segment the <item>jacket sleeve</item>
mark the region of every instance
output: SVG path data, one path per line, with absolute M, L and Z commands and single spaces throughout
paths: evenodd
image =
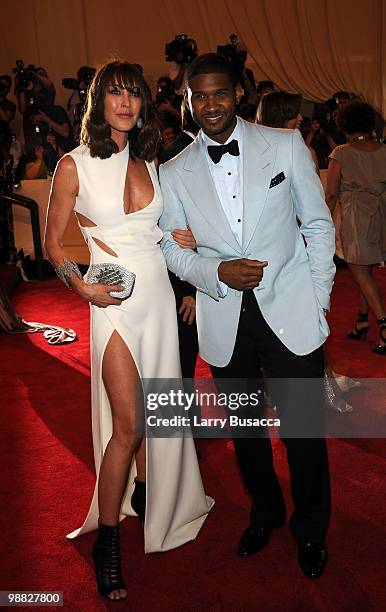
M 296 213 L 301 223 L 300 230 L 306 241 L 306 249 L 310 267 L 315 294 L 320 307 L 324 309 L 329 309 L 331 292 L 335 271 L 333 260 L 335 249 L 335 230 L 330 212 L 325 201 L 323 188 L 314 168 L 311 155 L 299 131 L 295 130 L 292 139 L 292 172 L 291 191 Z
M 200 291 L 205 293 L 214 299 L 218 301 L 219 297 L 217 281 L 217 269 L 223 259 L 217 258 L 204 257 L 190 249 L 182 249 L 173 239 L 171 232 L 176 228 L 187 228 L 187 222 L 183 205 L 178 196 L 177 191 L 170 185 L 170 176 L 173 170 L 167 166 L 161 165 L 159 169 L 160 182 L 164 201 L 164 210 L 159 223 L 160 227 L 164 234 L 161 246 L 169 269 L 181 279 L 188 282 Z

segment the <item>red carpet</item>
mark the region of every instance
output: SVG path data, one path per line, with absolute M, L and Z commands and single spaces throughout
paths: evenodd
M 71 610 L 196 611 L 287 610 L 299 612 L 334 611 L 380 611 L 385 609 L 386 593 L 386 478 L 386 456 L 384 440 L 329 440 L 333 491 L 333 513 L 328 542 L 330 561 L 323 577 L 314 584 L 302 576 L 296 562 L 296 546 L 287 527 L 273 533 L 269 547 L 247 560 L 239 559 L 234 553 L 241 533 L 248 521 L 248 499 L 240 482 L 231 443 L 224 440 L 200 441 L 201 467 L 206 489 L 217 502 L 197 540 L 181 548 L 164 554 L 144 555 L 141 529 L 138 520 L 125 519 L 122 529 L 123 566 L 130 596 L 126 603 L 116 604 L 102 601 L 96 593 L 90 555 L 90 547 L 94 536 L 89 534 L 74 542 L 66 541 L 65 534 L 79 525 L 85 516 L 94 484 L 89 398 L 88 307 L 56 280 L 22 285 L 13 298 L 16 309 L 26 320 L 36 320 L 75 328 L 79 336 L 79 342 L 58 347 L 49 346 L 42 336 L 1 336 L 0 373 L 2 424 L 0 436 L 2 465 L 0 479 L 2 494 L 1 590 L 59 590 L 64 592 L 64 609 Z M 332 331 L 328 349 L 331 365 L 340 372 L 357 377 L 386 377 L 386 358 L 372 354 L 369 347 L 377 340 L 374 322 L 367 343 L 355 343 L 344 339 L 344 332 L 350 328 L 357 309 L 357 299 L 348 272 L 338 271 L 334 289 L 333 310 L 330 320 Z M 284 451 L 280 441 L 274 440 L 276 463 L 290 511 L 289 483 Z M 377 270 L 378 280 L 384 284 L 386 270 Z M 203 362 L 198 364 L 198 375 L 207 375 Z M 350 396 L 355 405 L 359 397 L 353 391 Z

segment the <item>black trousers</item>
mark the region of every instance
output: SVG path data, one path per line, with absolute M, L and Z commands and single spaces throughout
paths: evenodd
M 195 368 L 199 350 L 198 347 L 198 340 L 196 322 L 195 319 L 191 325 L 183 321 L 182 315 L 177 315 L 178 319 L 178 327 L 179 343 L 182 377 L 185 379 L 194 379 Z
M 292 494 L 295 508 L 290 518 L 291 531 L 298 542 L 323 542 L 327 532 L 331 508 L 330 482 L 326 442 L 323 434 L 325 407 L 322 383 L 324 364 L 322 347 L 307 355 L 299 356 L 287 349 L 265 322 L 252 291 L 244 291 L 239 324 L 235 347 L 230 363 L 222 368 L 210 366 L 217 387 L 220 392 L 241 391 L 246 383 L 249 392 L 261 383 L 261 366 L 274 388 L 272 394 L 277 407 L 278 416 L 281 420 L 280 435 L 286 447 Z M 276 526 L 285 521 L 286 511 L 284 500 L 274 468 L 271 441 L 265 430 L 256 432 L 256 437 L 234 438 L 235 451 L 243 480 L 253 500 L 251 511 L 251 523 L 260 526 Z M 304 435 L 296 438 L 296 428 L 301 423 L 304 427 Z M 276 389 L 274 379 L 281 379 Z

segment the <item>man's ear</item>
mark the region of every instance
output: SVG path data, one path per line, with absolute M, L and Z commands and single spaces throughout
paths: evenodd
M 240 101 L 244 94 L 244 90 L 241 85 L 239 81 L 235 87 L 235 91 L 236 105 L 238 105 Z
M 189 90 L 187 86 L 184 88 L 183 98 L 184 96 L 183 103 L 187 109 L 188 108 L 190 113 L 192 114 L 192 110 L 191 103 L 189 97 Z

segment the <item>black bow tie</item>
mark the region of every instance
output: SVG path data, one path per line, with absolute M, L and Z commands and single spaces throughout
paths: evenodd
M 209 156 L 210 156 L 212 160 L 216 165 L 220 161 L 222 156 L 226 153 L 228 153 L 234 156 L 239 156 L 240 152 L 239 151 L 238 141 L 234 139 L 225 145 L 211 146 L 207 146 Z

